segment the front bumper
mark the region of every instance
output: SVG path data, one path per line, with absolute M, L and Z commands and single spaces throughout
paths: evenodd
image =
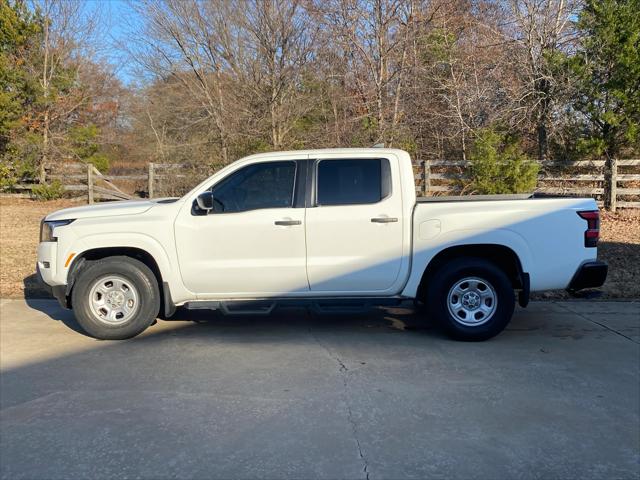
M 606 263 L 598 261 L 591 261 L 585 263 L 580 266 L 574 275 L 567 289 L 568 291 L 572 292 L 589 288 L 594 288 L 602 286 L 605 282 L 608 270 L 608 266 Z
M 56 299 L 63 308 L 69 308 L 67 302 L 66 289 L 66 285 L 56 285 L 52 286 L 47 283 L 44 279 L 39 264 L 36 264 L 36 271 L 38 280 L 44 289 Z

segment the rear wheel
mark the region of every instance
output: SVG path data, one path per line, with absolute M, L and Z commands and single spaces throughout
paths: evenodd
M 432 277 L 427 288 L 427 305 L 429 316 L 437 320 L 452 337 L 460 340 L 477 341 L 489 339 L 501 332 L 511 320 L 515 306 L 515 294 L 509 278 L 502 270 L 487 260 L 467 257 L 453 260 L 440 268 Z
M 157 281 L 152 271 L 143 263 L 130 257 L 119 256 L 88 262 L 79 273 L 72 292 L 72 306 L 78 323 L 90 335 L 99 339 L 124 339 L 132 337 L 142 332 L 155 320 L 160 308 L 160 295 Z

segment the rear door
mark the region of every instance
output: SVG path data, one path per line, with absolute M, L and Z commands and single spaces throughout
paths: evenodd
M 356 295 L 365 294 L 394 294 L 398 289 L 399 277 L 405 261 L 403 257 L 403 239 L 404 225 L 403 208 L 398 159 L 394 156 L 376 158 L 327 154 L 309 164 L 312 187 L 306 215 L 307 274 L 311 291 L 313 295 L 332 294 Z

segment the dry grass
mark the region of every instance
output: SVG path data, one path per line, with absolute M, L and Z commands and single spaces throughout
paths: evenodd
M 34 273 L 39 232 L 39 223 L 42 217 L 51 212 L 66 207 L 78 205 L 78 201 L 64 200 L 45 202 L 5 198 L 0 198 L 0 298 L 44 297 L 46 293 L 37 283 Z M 640 298 L 640 211 L 629 211 L 614 215 L 603 213 L 601 243 L 599 249 L 599 257 L 608 262 L 610 267 L 608 279 L 603 288 L 602 298 Z M 564 297 L 564 292 L 551 292 L 541 297 Z
M 39 240 L 39 232 L 40 220 L 49 213 L 59 209 L 78 205 L 79 201 L 63 200 L 44 202 L 39 202 L 23 199 L 0 198 L 0 298 L 23 298 L 26 289 L 27 296 L 46 297 L 46 292 L 39 287 L 35 277 L 36 253 Z
M 609 263 L 609 272 L 607 281 L 603 287 L 606 296 L 610 298 L 640 298 L 640 210 L 624 210 L 620 213 L 615 215 L 604 212 L 602 216 L 601 241 L 598 252 L 600 258 Z

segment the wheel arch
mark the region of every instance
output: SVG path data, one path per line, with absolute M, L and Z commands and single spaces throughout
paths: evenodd
M 424 271 L 417 290 L 417 298 L 421 299 L 425 297 L 429 282 L 440 268 L 448 262 L 456 258 L 467 257 L 479 258 L 487 260 L 493 263 L 506 273 L 514 289 L 519 289 L 522 291 L 520 295 L 520 304 L 525 307 L 528 302 L 529 290 L 529 277 L 528 273 L 524 272 L 521 261 L 516 252 L 509 247 L 497 244 L 478 243 L 480 244 L 470 244 L 451 246 L 444 249 L 432 258 L 426 267 Z
M 139 261 L 148 267 L 152 271 L 157 282 L 161 297 L 161 306 L 163 306 L 165 315 L 170 316 L 175 311 L 175 307 L 172 302 L 171 296 L 168 284 L 163 278 L 159 264 L 155 257 L 150 253 L 142 248 L 126 246 L 111 246 L 107 247 L 97 247 L 88 249 L 78 254 L 74 257 L 67 274 L 67 280 L 65 294 L 67 307 L 71 309 L 71 294 L 76 280 L 83 267 L 87 262 L 116 256 L 132 258 Z

